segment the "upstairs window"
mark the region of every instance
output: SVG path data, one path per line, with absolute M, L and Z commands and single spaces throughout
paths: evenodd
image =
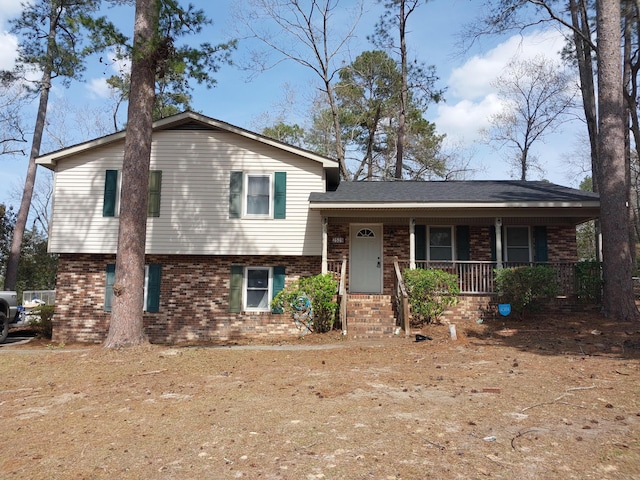
M 272 188 L 270 175 L 260 175 L 246 174 L 246 181 L 245 216 L 271 216 L 271 192 Z
M 237 171 L 232 171 L 230 175 L 229 196 L 229 218 L 263 218 L 286 219 L 286 172 L 275 172 L 271 174 L 262 174 Z
M 116 170 L 106 170 L 105 175 L 105 183 L 103 205 L 103 217 L 114 217 L 119 215 L 121 200 L 121 188 L 122 176 L 120 171 Z M 162 170 L 151 170 L 149 173 L 148 196 L 148 208 L 147 217 L 160 217 L 161 196 L 162 174 Z

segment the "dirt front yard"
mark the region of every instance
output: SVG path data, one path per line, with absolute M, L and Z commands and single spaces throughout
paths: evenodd
M 98 346 L 64 346 L 36 342 L 0 348 L 0 417 L 3 445 L 0 472 L 1 479 L 443 479 L 640 479 L 640 325 L 609 322 L 594 314 L 525 320 L 500 320 L 457 325 L 458 340 L 452 341 L 446 326 L 430 326 L 422 332 L 433 339 L 420 342 L 404 337 L 362 341 L 343 339 L 338 335 L 314 336 L 265 345 L 150 347 L 110 352 Z

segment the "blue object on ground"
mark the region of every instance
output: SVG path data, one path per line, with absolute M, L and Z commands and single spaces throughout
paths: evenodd
M 503 316 L 508 316 L 511 312 L 511 305 L 509 304 L 498 304 L 498 309 L 499 313 Z

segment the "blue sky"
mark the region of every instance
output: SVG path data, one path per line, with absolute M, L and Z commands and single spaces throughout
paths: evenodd
M 410 19 L 408 42 L 413 54 L 419 61 L 435 65 L 439 78 L 438 87 L 446 88 L 445 103 L 430 106 L 427 117 L 435 122 L 439 133 L 446 133 L 448 141 L 463 151 L 474 171 L 471 179 L 510 179 L 510 171 L 500 152 L 496 152 L 479 142 L 479 130 L 487 125 L 488 116 L 497 111 L 500 104 L 491 83 L 514 56 L 531 57 L 541 53 L 557 59 L 562 43 L 561 35 L 555 30 L 525 32 L 526 35 L 487 39 L 464 55 L 456 54 L 457 37 L 464 25 L 475 18 L 482 3 L 478 0 L 432 0 L 419 8 Z M 249 73 L 238 68 L 225 66 L 215 76 L 219 84 L 212 90 L 197 88 L 194 94 L 193 108 L 204 114 L 257 132 L 282 111 L 290 121 L 304 123 L 308 102 L 317 85 L 317 79 L 305 68 L 292 61 L 285 61 L 268 71 L 249 79 Z M 103 79 L 114 73 L 112 68 L 94 61 L 88 68 L 85 83 L 74 85 L 68 90 L 55 85 L 49 106 L 59 119 L 62 112 L 71 112 L 77 109 L 88 109 L 98 116 L 102 113 L 108 126 L 111 105 Z M 565 126 L 562 132 L 537 145 L 534 153 L 541 159 L 545 170 L 544 174 L 534 173 L 530 179 L 544 178 L 563 185 L 576 186 L 579 181 L 570 172 L 567 162 L 569 158 L 586 154 L 585 147 L 581 147 L 579 134 L 584 128 L 576 121 Z M 214 23 L 203 37 L 214 44 L 236 37 L 232 12 L 237 10 L 236 0 L 198 0 L 191 3 L 205 10 Z M 28 159 L 0 157 L 1 185 L 11 185 L 10 190 L 0 189 L 0 202 L 18 206 L 17 192 L 21 190 Z M 7 20 L 20 11 L 20 0 L 0 0 L 0 68 L 10 68 L 15 57 L 15 41 L 7 31 Z M 347 60 L 353 60 L 360 52 L 373 48 L 366 38 L 372 32 L 381 10 L 377 1 L 368 0 Z M 133 9 L 120 8 L 109 12 L 110 16 L 119 20 L 125 32 L 132 27 Z M 84 139 L 68 113 L 64 128 L 77 134 L 66 140 L 72 144 Z M 249 42 L 241 42 L 233 57 L 239 64 L 247 57 Z M 341 0 L 340 5 L 353 4 L 355 0 Z

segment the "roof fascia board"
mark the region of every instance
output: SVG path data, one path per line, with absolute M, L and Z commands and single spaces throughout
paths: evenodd
M 379 209 L 391 210 L 430 209 L 445 209 L 449 210 L 460 209 L 489 209 L 528 208 L 600 208 L 600 201 L 585 201 L 583 202 L 513 202 L 487 203 L 443 202 L 432 203 L 416 202 L 396 203 L 384 202 L 380 203 L 312 202 L 308 205 L 311 209 L 334 210 L 356 210 Z

